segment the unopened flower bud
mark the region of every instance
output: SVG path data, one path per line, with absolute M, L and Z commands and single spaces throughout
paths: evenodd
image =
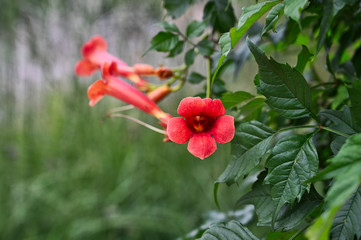
M 152 101 L 156 103 L 160 101 L 165 97 L 171 92 L 171 88 L 167 85 L 163 85 L 165 86 L 161 86 L 150 92 L 147 95 Z
M 137 74 L 145 76 L 150 75 L 155 75 L 155 71 L 154 67 L 148 64 L 134 64 L 133 67 L 134 72 Z
M 173 76 L 173 72 L 170 68 L 166 67 L 160 67 L 156 70 L 156 74 L 160 80 L 161 80 L 169 78 Z

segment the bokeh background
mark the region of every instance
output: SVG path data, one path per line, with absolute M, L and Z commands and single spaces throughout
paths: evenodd
M 125 119 L 104 119 L 105 113 L 110 109 L 124 104 L 107 96 L 93 108 L 89 108 L 86 88 L 101 75 L 82 78 L 75 76 L 73 71 L 76 61 L 81 58 L 80 47 L 95 34 L 100 34 L 107 40 L 110 52 L 130 64 L 145 62 L 156 66 L 162 64 L 173 67 L 182 64 L 183 56 L 172 59 L 153 51 L 142 57 L 151 39 L 161 28 L 157 24 L 165 14 L 160 0 L 88 0 L 84 1 L 58 0 L 0 0 L 0 239 L 172 239 L 183 236 L 198 226 L 204 224 L 212 213 L 217 215 L 216 206 L 213 200 L 213 182 L 223 171 L 229 160 L 229 144 L 219 145 L 216 153 L 204 161 L 195 158 L 187 152 L 185 145 L 163 143 L 161 135 Z M 204 86 L 186 85 L 181 91 L 170 96 L 159 105 L 174 116 L 180 99 L 201 92 Z M 233 209 L 237 195 L 233 188 L 222 187 L 219 193 L 222 209 L 226 212 Z M 183 30 L 191 20 L 202 18 L 203 5 L 201 1 L 175 23 Z M 129 114 L 152 124 L 158 124 L 152 118 L 133 109 Z M 254 91 L 249 83 L 236 83 L 234 90 Z M 194 68 L 201 73 L 205 70 L 205 64 L 198 59 Z M 257 69 L 247 67 L 247 78 L 252 79 Z

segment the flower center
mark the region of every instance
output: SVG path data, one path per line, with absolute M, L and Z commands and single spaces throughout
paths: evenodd
M 190 129 L 197 133 L 206 131 L 212 127 L 214 120 L 211 118 L 207 116 L 197 116 L 190 118 L 187 122 Z

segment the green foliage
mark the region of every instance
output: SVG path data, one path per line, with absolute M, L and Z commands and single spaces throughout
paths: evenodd
M 284 11 L 285 15 L 291 18 L 296 21 L 299 21 L 300 15 L 301 10 L 304 8 L 308 1 L 309 0 L 285 0 L 285 7 Z
M 163 0 L 164 4 L 164 8 L 167 10 L 168 14 L 174 18 L 178 18 L 180 16 L 186 11 L 189 6 L 195 2 L 195 0 L 185 0 L 181 1 L 177 0 Z
M 188 75 L 187 80 L 187 81 L 193 84 L 197 84 L 203 81 L 205 78 L 204 76 L 196 72 L 192 72 Z
M 313 134 L 308 135 L 293 135 L 282 138 L 275 146 L 272 150 L 269 158 L 267 161 L 267 165 L 269 172 L 264 182 L 271 184 L 271 196 L 275 203 L 275 211 L 274 216 L 276 217 L 284 204 L 288 203 L 292 204 L 296 198 L 300 200 L 305 190 L 309 191 L 309 186 L 304 185 L 303 183 L 313 177 L 317 173 L 318 165 L 318 156 L 312 140 Z
M 207 74 L 189 72 L 187 80 L 191 83 L 205 83 L 208 90 L 212 85 L 212 92 L 200 93 L 200 96 L 220 97 L 228 113 L 234 116 L 236 124 L 235 135 L 231 143 L 231 153 L 227 167 L 215 181 L 213 191 L 215 202 L 219 208 L 218 198 L 227 199 L 227 195 L 219 194 L 223 182 L 231 191 L 239 193 L 236 209 L 251 204 L 257 217 L 247 226 L 251 232 L 265 231 L 256 236 L 263 239 L 347 239 L 360 238 L 360 191 L 361 175 L 360 152 L 361 110 L 360 37 L 361 15 L 359 10 L 360 0 L 321 0 L 317 1 L 299 0 L 275 0 L 257 1 L 242 8 L 240 17 L 236 26 L 233 11 L 232 1 L 208 0 L 203 10 L 203 21 L 208 25 L 198 21 L 191 21 L 183 34 L 173 27 L 167 27 L 169 32 L 174 33 L 190 47 L 185 54 L 186 67 L 191 67 L 195 62 L 195 56 L 199 54 L 201 60 L 207 61 Z M 207 230 L 201 228 L 196 237 L 203 239 L 227 239 L 229 226 L 219 224 Z M 252 79 L 257 92 L 243 90 L 244 79 Z M 258 70 L 256 76 L 248 76 L 252 67 L 247 61 L 257 64 Z M 228 75 L 233 72 L 236 77 L 239 72 L 242 82 L 231 82 Z M 204 36 L 199 39 L 193 37 Z
M 229 1 L 219 0 L 211 0 L 204 6 L 203 18 L 208 24 L 210 26 L 216 31 L 220 33 L 222 33 L 227 32 L 230 28 L 234 26 L 236 22 L 236 18 L 234 14 L 233 8 Z
M 201 35 L 207 26 L 205 22 L 203 21 L 192 21 L 187 27 L 186 32 L 186 36 L 189 37 L 197 37 Z
M 299 71 L 301 73 L 303 73 L 304 69 L 305 69 L 306 65 L 311 59 L 313 55 L 314 54 L 311 54 L 306 46 L 302 45 L 302 50 L 299 54 L 298 57 L 297 66 L 296 64 L 295 69 Z
M 298 71 L 286 64 L 281 64 L 272 59 L 268 59 L 264 53 L 251 42 L 248 40 L 248 45 L 258 64 L 259 68 L 259 84 L 256 86 L 259 92 L 266 96 L 266 103 L 276 111 L 280 113 L 282 116 L 290 118 L 300 118 L 310 116 L 314 116 L 316 118 L 311 109 L 311 91 L 304 77 Z
M 270 226 L 272 222 L 272 217 L 274 209 L 274 203 L 271 197 L 271 190 L 270 185 L 267 184 L 263 185 L 260 183 L 254 185 L 252 191 L 249 192 L 241 197 L 237 202 L 237 206 L 240 206 L 246 204 L 251 204 L 255 206 L 255 210 L 258 218 L 257 226 Z
M 156 50 L 160 52 L 166 52 L 170 51 L 175 47 L 176 47 L 179 40 L 177 35 L 174 34 L 169 32 L 160 32 L 152 39 L 150 48 L 147 51 L 147 52 L 151 50 Z
M 263 35 L 271 29 L 275 32 L 275 28 L 278 21 L 283 14 L 284 12 L 284 3 L 282 2 L 271 9 L 268 14 L 266 18 L 266 22 L 264 27 L 262 31 L 262 35 Z
M 266 152 L 275 133 L 274 131 L 261 123 L 256 121 L 253 121 L 248 123 L 242 123 L 237 127 L 234 139 L 233 139 L 231 148 L 232 150 L 232 160 L 220 177 L 216 180 L 216 184 L 219 183 L 224 182 L 230 185 L 234 183 L 237 179 L 246 175 L 255 167 L 260 163 L 261 158 Z
M 346 202 L 340 209 L 335 216 L 330 232 L 330 239 L 341 239 L 339 240 L 353 239 L 355 235 L 359 239 L 361 236 L 361 225 L 359 224 L 361 221 L 361 187 L 359 187 L 351 196 Z
M 212 226 L 207 230 L 205 231 L 200 239 L 201 240 L 230 240 L 234 239 L 247 240 L 258 240 L 258 238 L 253 235 L 246 227 L 242 226 L 239 222 L 235 221 L 229 221 L 231 222 L 218 224 Z
M 254 98 L 255 97 L 251 94 L 247 92 L 243 91 L 238 91 L 233 93 L 229 92 L 224 94 L 221 99 L 223 104 L 226 109 L 228 109 L 237 105 L 247 100 Z
M 246 32 L 261 16 L 275 5 L 281 2 L 279 0 L 272 1 L 267 1 L 250 6 L 243 9 L 243 12 L 238 22 L 237 27 L 234 27 L 229 30 L 229 34 L 227 33 L 220 39 L 221 51 L 222 55 L 219 60 L 217 68 L 214 73 L 212 81 L 214 81 L 215 78 L 225 59 L 230 51 L 238 42 Z

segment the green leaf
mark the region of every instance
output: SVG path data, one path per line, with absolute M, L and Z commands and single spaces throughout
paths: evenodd
M 175 47 L 170 51 L 168 56 L 166 57 L 173 57 L 180 54 L 183 50 L 184 46 L 184 41 L 179 41 Z
M 236 24 L 236 19 L 232 5 L 229 1 L 219 0 L 211 0 L 205 5 L 203 13 L 203 18 L 207 23 L 207 24 L 213 28 L 215 32 L 223 33 L 227 31 Z
M 197 44 L 197 48 L 199 51 L 199 53 L 205 56 L 210 56 L 213 52 L 213 46 L 212 42 L 206 39 L 204 39 Z
M 192 73 L 188 75 L 187 80 L 189 82 L 193 84 L 197 84 L 204 80 L 205 78 L 204 76 L 196 72 L 190 72 Z
M 349 100 L 349 95 L 347 89 L 348 88 L 344 85 L 339 85 L 341 86 L 338 86 L 336 95 L 333 100 L 331 104 L 331 108 L 334 109 L 336 109 L 345 103 L 345 102 Z
M 345 7 L 345 5 L 349 5 L 351 6 L 357 2 L 357 0 L 335 0 L 333 6 L 333 14 L 332 14 L 334 18 L 338 13 L 339 11 Z
M 159 32 L 156 36 L 155 35 L 151 41 L 151 44 L 150 48 L 146 51 L 146 53 L 150 51 L 151 50 L 155 50 L 161 52 L 167 52 L 173 49 L 177 44 L 179 40 L 178 41 L 178 36 L 173 34 L 169 32 Z
M 316 54 L 319 52 L 324 43 L 331 25 L 331 23 L 333 19 L 332 10 L 333 12 L 333 1 L 331 0 L 324 0 L 323 7 L 323 14 L 321 22 L 319 35 L 318 38 Z
M 194 59 L 196 55 L 196 54 L 194 50 L 195 49 L 190 49 L 190 51 L 189 49 L 185 55 L 185 62 L 187 66 L 189 66 L 193 64 L 194 63 Z
M 333 224 L 330 231 L 330 240 L 341 240 L 354 239 L 355 234 L 358 240 L 361 236 L 361 187 L 359 187 L 351 196 L 346 202 L 340 209 L 335 216 Z
M 183 1 L 175 0 L 164 0 L 164 8 L 167 10 L 168 14 L 174 18 L 178 18 L 180 16 L 186 11 L 189 6 L 195 2 L 195 0 L 181 0 Z
M 258 221 L 257 225 L 260 226 L 271 226 L 273 211 L 274 213 L 274 203 L 271 197 L 270 190 L 270 185 L 266 185 L 256 184 L 255 185 L 251 191 L 247 193 L 238 200 L 236 204 L 237 206 L 241 206 L 245 204 L 250 204 L 254 205 L 256 213 L 258 217 Z
M 228 32 L 224 34 L 220 37 L 219 43 L 221 47 L 221 51 L 222 57 L 228 55 L 228 54 L 230 51 L 232 47 L 231 48 L 231 44 L 230 33 Z
M 283 14 L 284 12 L 284 6 L 285 6 L 284 2 L 281 3 L 273 7 L 269 12 L 266 18 L 266 22 L 264 27 L 262 31 L 262 36 L 270 30 L 272 27 L 273 31 L 275 31 L 275 27 L 278 21 Z
M 328 233 L 332 223 L 332 220 L 338 210 L 343 206 L 343 208 L 352 207 L 352 205 L 347 205 L 347 201 L 350 204 L 355 200 L 355 197 L 359 198 L 359 195 L 354 196 L 355 192 L 359 191 L 361 180 L 361 133 L 357 133 L 349 138 L 335 157 L 330 160 L 331 165 L 319 174 L 317 176 L 314 180 L 335 177 L 331 187 L 327 193 L 325 198 L 327 209 L 315 222 L 311 227 L 306 234 L 311 240 L 328 239 Z M 360 235 L 360 230 L 359 226 L 355 229 Z M 357 208 L 360 209 L 359 204 L 359 200 L 357 200 Z M 344 212 L 341 212 L 339 216 L 345 216 Z M 348 230 L 344 230 L 344 233 L 348 233 Z M 334 221 L 340 222 L 339 218 Z
M 238 26 L 235 28 L 230 29 L 230 34 L 232 45 L 233 48 L 242 37 L 249 28 L 266 12 L 272 8 L 272 7 L 281 2 L 280 0 L 274 0 L 272 1 L 267 1 L 259 3 L 254 5 L 248 6 L 243 9 L 243 12 L 238 22 Z
M 348 88 L 348 90 L 351 102 L 351 113 L 353 120 L 353 121 L 355 128 L 358 128 L 356 130 L 360 131 L 361 129 L 361 84 L 361 80 L 355 80 L 353 83 L 351 88 Z
M 308 1 L 309 0 L 286 0 L 285 3 L 285 9 L 284 11 L 286 16 L 287 16 L 298 22 L 300 17 L 300 11 L 304 8 Z
M 313 56 L 313 54 L 311 54 L 306 46 L 302 45 L 302 49 L 298 56 L 297 66 L 296 64 L 295 69 L 299 71 L 301 73 L 303 73 L 304 70 L 306 65 L 310 60 Z
M 305 190 L 309 190 L 309 186 L 303 185 L 303 183 L 313 177 L 317 173 L 318 165 L 318 155 L 312 140 L 314 133 L 306 135 L 291 135 L 283 138 L 274 146 L 268 159 L 266 165 L 268 168 L 268 174 L 265 179 L 265 183 L 270 183 L 272 187 L 271 191 L 272 199 L 274 200 L 276 208 L 274 216 L 277 216 L 280 210 L 285 203 L 289 203 L 292 204 L 297 197 L 300 200 Z
M 248 45 L 258 64 L 259 70 L 259 86 L 257 86 L 258 91 L 264 95 L 267 99 L 266 103 L 276 111 L 286 118 L 299 118 L 311 116 L 317 120 L 317 116 L 311 111 L 312 98 L 310 89 L 302 74 L 292 68 L 287 64 L 281 64 L 272 59 L 268 59 L 264 53 L 250 41 L 248 41 Z
M 326 176 L 335 175 L 332 185 L 327 193 L 325 200 L 329 206 L 333 207 L 336 206 L 340 206 L 345 203 L 345 202 L 357 188 L 361 182 L 361 134 L 355 134 L 348 139 L 339 152 L 333 159 L 331 159 L 332 162 L 330 166 L 331 167 L 336 165 L 337 168 L 330 169 L 334 170 Z
M 329 240 L 329 232 L 332 225 L 332 221 L 339 208 L 340 207 L 334 207 L 334 208 L 326 210 L 320 217 L 318 217 L 305 234 L 308 239 L 309 240 Z
M 199 21 L 193 20 L 187 27 L 186 32 L 186 36 L 190 38 L 193 37 L 197 37 L 201 35 L 207 26 L 207 24 L 203 21 Z
M 330 147 L 332 151 L 335 155 L 338 153 L 345 142 L 346 141 L 346 137 L 342 136 L 338 136 L 331 142 Z
M 274 225 L 274 229 L 278 231 L 289 231 L 300 225 L 305 219 L 308 216 L 322 203 L 322 198 L 312 186 L 309 193 L 304 194 L 300 202 L 297 202 L 292 205 L 288 204 L 284 205 L 281 209 L 278 215 Z
M 261 123 L 256 121 L 253 121 L 248 123 L 243 123 L 238 126 L 236 130 L 235 135 L 231 143 L 231 152 L 232 158 L 231 162 L 226 169 L 216 181 L 217 183 L 224 182 L 228 185 L 233 184 L 238 178 L 247 174 L 255 167 L 259 164 L 261 157 L 265 154 L 268 149 L 270 142 L 276 132 Z
M 238 222 L 234 220 L 231 221 L 226 223 L 220 223 L 213 225 L 207 230 L 204 233 L 200 239 L 201 240 L 232 240 L 236 239 L 243 240 L 258 240 L 249 229 L 245 227 Z
M 274 0 L 272 1 L 267 1 L 250 6 L 244 8 L 243 12 L 238 22 L 238 26 L 231 29 L 229 33 L 224 34 L 220 40 L 221 50 L 222 54 L 218 62 L 217 68 L 214 72 L 212 79 L 212 84 L 219 70 L 221 67 L 223 62 L 230 51 L 238 42 L 250 27 L 266 12 L 270 9 L 277 4 L 281 2 L 281 0 Z
M 239 109 L 240 113 L 241 113 L 242 119 L 246 118 L 252 114 L 257 111 L 264 106 L 265 102 L 265 99 L 263 98 L 256 98 L 250 101 Z
M 163 27 L 166 31 L 170 32 L 179 33 L 180 31 L 176 25 L 172 23 L 163 21 L 164 22 L 160 22 L 159 25 Z
M 272 231 L 267 234 L 266 240 L 288 240 L 292 239 L 292 238 L 295 234 L 295 232 L 274 232 Z M 302 237 L 301 239 L 297 239 L 299 240 L 303 239 Z
M 332 128 L 338 131 L 348 134 L 354 134 L 355 132 L 352 119 L 351 112 L 348 106 L 346 105 L 345 104 L 343 111 L 333 110 L 325 110 L 320 112 L 320 116 L 322 116 L 330 120 L 335 124 Z
M 226 110 L 237 105 L 240 103 L 255 97 L 253 95 L 247 92 L 243 91 L 238 91 L 233 93 L 231 92 L 224 93 L 221 99 L 222 102 Z

